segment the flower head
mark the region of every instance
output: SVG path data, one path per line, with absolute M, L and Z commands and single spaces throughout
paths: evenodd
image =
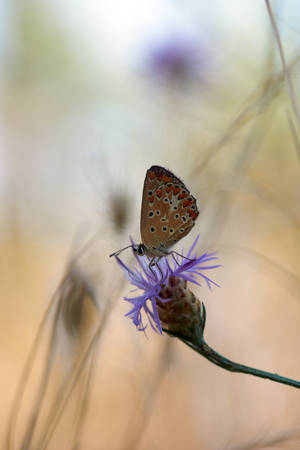
M 130 317 L 137 329 L 141 331 L 145 330 L 147 326 L 143 324 L 143 312 L 154 331 L 162 334 L 162 327 L 161 322 L 166 323 L 165 319 L 167 310 L 169 319 L 171 309 L 165 305 L 181 295 L 184 299 L 188 291 L 184 291 L 188 281 L 201 286 L 200 280 L 204 282 L 211 291 L 212 286 L 219 286 L 204 273 L 208 270 L 220 267 L 220 264 L 213 263 L 218 259 L 216 252 L 212 253 L 205 253 L 200 256 L 196 256 L 195 249 L 199 236 L 198 236 L 190 248 L 186 255 L 178 256 L 172 255 L 168 261 L 167 257 L 163 257 L 154 265 L 150 267 L 148 259 L 144 256 L 138 256 L 135 252 L 134 255 L 138 267 L 130 268 L 116 255 L 116 259 L 131 284 L 141 291 L 140 295 L 133 297 L 124 297 L 124 300 L 130 303 L 132 307 L 126 315 Z
M 147 48 L 146 55 L 146 67 L 151 75 L 156 79 L 174 86 L 187 86 L 194 81 L 205 81 L 208 72 L 210 56 L 208 48 L 203 39 L 190 32 L 176 29 L 170 29 L 155 37 Z

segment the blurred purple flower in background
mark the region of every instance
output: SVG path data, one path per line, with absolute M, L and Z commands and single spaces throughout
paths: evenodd
M 210 55 L 207 46 L 204 41 L 190 33 L 178 32 L 173 31 L 168 34 L 155 38 L 152 43 L 148 45 L 146 56 L 145 55 L 147 69 L 150 74 L 159 80 L 171 83 L 186 85 L 193 81 L 197 81 L 204 82 L 208 75 Z
M 162 307 L 164 303 L 171 302 L 174 298 L 178 296 L 178 286 L 182 297 L 186 296 L 186 282 L 189 281 L 200 286 L 199 277 L 206 283 L 207 287 L 211 290 L 213 285 L 218 286 L 218 284 L 213 281 L 203 272 L 207 270 L 218 268 L 220 264 L 210 263 L 218 259 L 215 253 L 205 253 L 198 257 L 193 252 L 200 236 L 197 237 L 186 255 L 179 257 L 173 255 L 173 260 L 171 264 L 165 256 L 158 261 L 159 268 L 155 265 L 149 268 L 149 258 L 139 256 L 134 252 L 135 258 L 140 270 L 136 268 L 131 269 L 122 262 L 120 258 L 116 255 L 116 260 L 123 270 L 127 279 L 138 289 L 142 291 L 141 295 L 131 298 L 125 297 L 124 300 L 132 304 L 132 309 L 125 315 L 130 317 L 138 330 L 144 331 L 147 325 L 143 325 L 142 311 L 144 312 L 152 328 L 158 333 L 162 333 L 162 328 L 159 313 L 157 306 L 157 301 Z

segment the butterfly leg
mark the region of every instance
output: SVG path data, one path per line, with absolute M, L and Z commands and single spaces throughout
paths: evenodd
M 178 261 L 175 257 L 174 254 L 176 252 L 171 252 L 172 257 L 175 263 L 175 264 L 179 266 L 180 265 Z
M 157 267 L 160 273 L 161 277 L 162 280 L 163 278 L 163 273 L 161 268 L 158 263 L 160 257 L 153 256 L 149 262 L 149 267 L 154 277 L 156 277 L 156 275 L 152 267 L 155 266 Z
M 163 273 L 161 268 L 159 264 L 160 256 L 157 261 L 155 263 L 159 271 L 161 276 L 161 281 L 163 278 Z
M 154 277 L 154 279 L 156 275 L 153 269 L 152 270 L 152 266 L 154 266 L 156 264 L 155 259 L 156 257 L 154 256 L 150 259 L 149 257 L 149 268 L 152 273 Z
M 190 261 L 194 261 L 194 259 L 192 259 L 173 250 L 171 253 L 172 253 L 172 256 L 176 263 L 178 264 L 177 260 L 175 258 L 173 255 L 175 254 L 182 257 L 182 258 L 186 259 Z

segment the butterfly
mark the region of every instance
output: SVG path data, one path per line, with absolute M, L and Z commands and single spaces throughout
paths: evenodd
M 155 260 L 175 252 L 170 250 L 171 247 L 189 233 L 193 227 L 199 214 L 195 198 L 190 193 L 185 184 L 170 171 L 160 166 L 154 165 L 147 170 L 144 183 L 142 199 L 140 229 L 142 242 L 136 246 L 134 245 L 128 246 L 110 255 L 115 256 L 127 248 L 131 247 L 139 256 L 146 255 L 151 258 L 150 265 Z

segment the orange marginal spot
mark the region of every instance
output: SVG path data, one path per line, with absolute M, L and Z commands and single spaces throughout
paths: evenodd
M 166 189 L 165 189 L 167 193 L 170 193 L 173 189 L 173 187 L 166 187 Z
M 171 178 L 164 175 L 163 177 L 162 175 L 162 181 L 163 179 L 164 183 L 166 183 L 172 180 L 171 179 Z
M 187 207 L 191 205 L 193 202 L 190 200 L 185 200 L 183 203 L 183 207 Z M 189 209 L 188 211 L 190 211 Z
M 196 219 L 198 215 L 191 209 L 187 209 L 189 210 L 187 211 L 191 218 L 192 217 L 194 219 Z
M 158 180 L 162 180 L 163 176 L 164 175 L 161 175 L 157 176 Z
M 156 194 L 157 196 L 157 197 L 161 198 L 163 194 L 163 191 L 161 190 L 157 190 Z
M 173 193 L 176 195 L 180 192 L 180 188 L 173 187 Z
M 148 177 L 152 180 L 156 177 L 155 173 L 153 171 L 149 171 L 148 173 Z
M 149 198 L 149 202 L 152 203 L 154 200 L 154 195 L 153 195 Z
M 178 199 L 180 199 L 178 200 L 186 198 L 188 195 L 187 193 L 182 193 L 178 195 Z

